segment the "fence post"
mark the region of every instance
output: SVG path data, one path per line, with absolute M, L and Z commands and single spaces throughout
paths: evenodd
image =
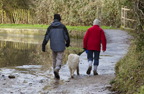
M 129 23 L 133 24 L 134 20 L 135 22 L 136 20 L 128 18 L 128 12 L 132 11 L 133 10 L 126 8 L 128 7 L 123 7 L 125 8 L 121 8 L 121 27 L 125 29 L 129 29 L 133 30 L 132 27 L 130 27 L 128 23 Z

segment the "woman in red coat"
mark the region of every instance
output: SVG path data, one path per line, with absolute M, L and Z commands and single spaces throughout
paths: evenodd
M 99 57 L 101 49 L 101 45 L 102 43 L 102 48 L 103 52 L 106 51 L 106 39 L 104 31 L 101 29 L 99 25 L 100 25 L 100 21 L 97 19 L 96 18 L 93 22 L 93 26 L 88 29 L 84 37 L 83 42 L 83 48 L 86 50 L 88 50 L 87 57 L 88 57 L 88 61 L 89 65 L 87 70 L 87 74 L 91 74 L 90 73 L 92 69 L 92 64 L 94 60 L 94 66 L 93 70 L 94 68 L 93 73 L 94 75 L 98 75 L 97 70 L 97 68 L 99 64 Z

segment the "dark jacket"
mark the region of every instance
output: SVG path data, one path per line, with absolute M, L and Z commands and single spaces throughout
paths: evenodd
M 48 28 L 45 35 L 42 45 L 42 50 L 45 51 L 45 47 L 47 43 L 49 40 L 50 38 L 50 47 L 53 51 L 57 52 L 66 50 L 65 49 L 65 46 L 69 47 L 70 43 L 70 40 L 67 28 L 62 23 L 56 19 L 55 19 L 53 23 L 51 23 L 51 24 Z

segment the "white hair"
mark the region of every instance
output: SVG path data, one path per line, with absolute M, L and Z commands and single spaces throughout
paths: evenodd
M 97 19 L 96 18 L 93 22 L 93 25 L 100 25 L 100 23 L 101 21 Z

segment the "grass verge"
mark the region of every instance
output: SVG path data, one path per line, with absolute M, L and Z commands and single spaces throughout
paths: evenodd
M 21 29 L 47 29 L 48 25 L 34 24 L 0 24 L 0 28 L 8 28 Z M 67 30 L 71 30 L 82 31 L 86 31 L 90 26 L 65 26 L 69 29 Z M 103 29 L 115 29 L 112 27 L 106 26 L 102 26 Z
M 130 45 L 129 51 L 126 56 L 117 63 L 115 68 L 116 74 L 116 76 L 112 83 L 112 90 L 117 91 L 118 94 L 144 94 L 144 80 L 143 82 L 144 76 L 144 33 L 138 34 L 138 35 L 134 33 L 133 36 L 134 34 L 134 40 L 132 40 L 131 47 Z

